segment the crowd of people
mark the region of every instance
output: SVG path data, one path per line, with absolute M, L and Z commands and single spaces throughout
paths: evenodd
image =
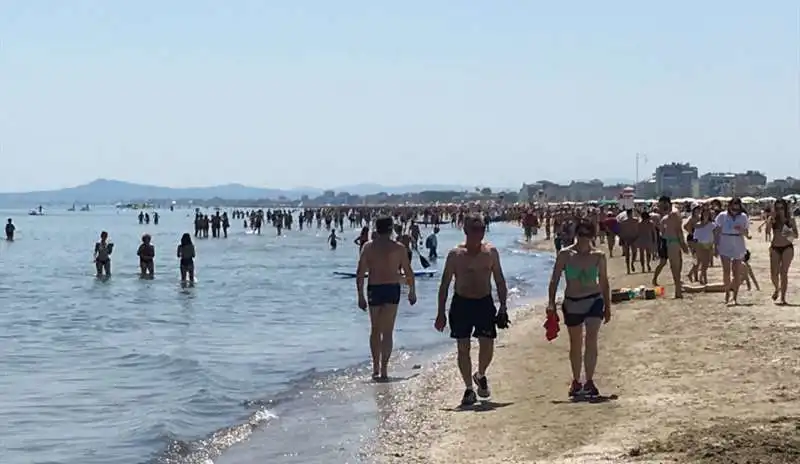
M 726 303 L 738 304 L 740 285 L 759 285 L 748 263 L 750 256 L 746 240 L 751 239 L 751 217 L 762 219 L 758 230 L 770 244 L 772 299 L 779 304 L 787 304 L 788 274 L 794 255 L 793 240 L 798 237 L 798 229 L 789 204 L 781 199 L 766 207 L 747 210 L 740 199 L 676 205 L 666 195 L 653 204 L 639 204 L 626 210 L 618 206 L 582 205 L 456 205 L 439 206 L 327 208 L 292 210 L 233 210 L 230 218 L 241 220 L 246 230 L 260 234 L 264 224 L 273 226 L 279 235 L 297 222 L 299 229 L 314 227 L 329 231 L 327 242 L 334 248 L 346 226 L 361 231 L 354 241 L 360 250 L 356 273 L 357 305 L 369 314 L 371 328 L 369 338 L 374 381 L 388 380 L 394 329 L 403 281 L 408 286 L 407 297 L 412 306 L 417 300 L 412 255 L 423 242 L 431 259 L 438 257 L 438 233 L 443 226 L 463 229 L 464 240 L 446 254 L 436 305 L 435 330 L 448 332 L 456 342 L 458 368 L 465 386 L 461 404 L 470 405 L 491 395 L 487 373 L 493 357 L 497 330 L 508 327 L 507 299 L 508 291 L 498 250 L 483 239 L 492 221 L 508 221 L 521 223 L 525 239 L 551 241 L 557 254 L 549 285 L 546 313 L 557 321 L 559 305 L 569 338 L 572 379 L 568 394 L 573 397 L 600 395 L 594 376 L 598 358 L 598 335 L 603 324 L 611 320 L 611 292 L 606 261 L 620 248 L 627 273 L 652 273 L 652 283 L 656 286 L 663 270 L 669 265 L 676 299 L 687 293 L 722 292 Z M 230 221 L 227 212 L 206 215 L 196 211 L 194 238 L 207 238 L 209 227 L 214 238 L 227 238 Z M 194 261 L 197 253 L 190 233 L 184 233 L 176 250 L 182 284 L 191 285 L 194 281 Z M 94 248 L 94 260 L 98 277 L 110 277 L 113 246 L 104 230 Z M 150 235 L 144 234 L 137 252 L 142 278 L 153 278 L 155 251 Z M 718 259 L 722 269 L 722 282 L 709 282 L 708 272 Z M 478 338 L 478 363 L 473 368 L 470 339 Z M 558 288 L 563 277 L 565 284 L 562 302 L 558 305 Z M 14 225 L 9 221 L 5 233 L 13 240 Z M 688 256 L 692 260 L 684 277 L 684 262 Z M 140 213 L 139 223 L 148 223 L 150 218 Z M 420 228 L 433 228 L 426 237 Z M 497 302 L 491 289 L 494 281 Z

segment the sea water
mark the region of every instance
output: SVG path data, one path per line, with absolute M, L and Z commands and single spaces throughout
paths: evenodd
M 198 284 L 193 288 L 181 288 L 175 252 L 181 233 L 193 231 L 192 210 L 161 211 L 160 225 L 139 225 L 136 212 L 108 208 L 89 212 L 45 211 L 45 216 L 28 216 L 26 211 L 0 211 L 0 218 L 13 217 L 18 229 L 14 243 L 0 241 L 0 452 L 4 464 L 57 463 L 94 464 L 137 463 L 315 463 L 358 462 L 358 451 L 387 411 L 369 378 L 368 316 L 356 306 L 355 280 L 332 276 L 334 270 L 354 270 L 359 249 L 352 242 L 359 231 L 346 229 L 338 250 L 330 250 L 325 229 L 290 230 L 280 236 L 269 226 L 259 235 L 246 234 L 240 221 L 233 220 L 228 239 L 195 239 Z M 418 365 L 452 347 L 452 341 L 433 329 L 438 279 L 419 278 L 417 304 L 412 307 L 403 300 L 398 315 L 391 389 L 403 388 L 404 380 L 419 373 Z M 550 256 L 519 250 L 520 227 L 495 223 L 486 237 L 499 247 L 513 297 L 542 296 L 553 260 Z M 112 256 L 113 276 L 107 281 L 94 279 L 93 244 L 104 229 L 116 245 Z M 139 280 L 136 251 L 143 233 L 151 234 L 156 248 L 156 279 Z M 461 232 L 444 225 L 439 237 L 440 255 L 463 238 Z M 443 257 L 433 267 L 443 266 Z

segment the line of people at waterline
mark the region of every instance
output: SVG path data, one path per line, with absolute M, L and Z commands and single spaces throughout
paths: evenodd
M 195 281 L 194 270 L 194 261 L 196 257 L 196 250 L 190 233 L 184 233 L 181 237 L 176 250 L 176 257 L 179 262 L 179 268 L 182 284 L 193 285 Z M 99 280 L 111 277 L 111 259 L 114 249 L 114 244 L 109 238 L 108 231 L 101 231 L 99 240 L 95 244 L 93 254 L 93 260 L 96 270 L 96 276 Z M 155 274 L 155 261 L 156 251 L 150 234 L 144 234 L 141 238 L 141 242 L 136 253 L 139 259 L 140 277 L 144 279 L 153 279 Z

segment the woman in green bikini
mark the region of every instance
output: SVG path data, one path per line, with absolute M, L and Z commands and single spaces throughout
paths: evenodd
M 576 227 L 576 243 L 561 250 L 557 257 L 549 287 L 549 302 L 546 311 L 551 314 L 556 312 L 556 295 L 562 272 L 564 273 L 566 284 L 562 309 L 570 340 L 570 359 L 573 378 L 569 392 L 570 397 L 585 396 L 598 396 L 599 392 L 593 380 L 598 356 L 598 336 L 601 325 L 610 321 L 611 317 L 610 305 L 611 301 L 605 254 L 591 245 L 595 235 L 595 227 L 588 220 L 581 220 Z M 585 382 L 581 382 L 582 366 L 585 370 Z

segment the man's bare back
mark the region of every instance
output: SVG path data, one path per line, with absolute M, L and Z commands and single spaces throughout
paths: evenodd
M 407 256 L 406 249 L 403 245 L 391 240 L 383 240 L 380 239 L 367 242 L 363 247 L 361 259 L 359 264 L 365 267 L 364 271 L 368 273 L 368 285 L 394 284 L 400 283 L 403 278 L 399 271 L 406 266 L 410 267 Z

